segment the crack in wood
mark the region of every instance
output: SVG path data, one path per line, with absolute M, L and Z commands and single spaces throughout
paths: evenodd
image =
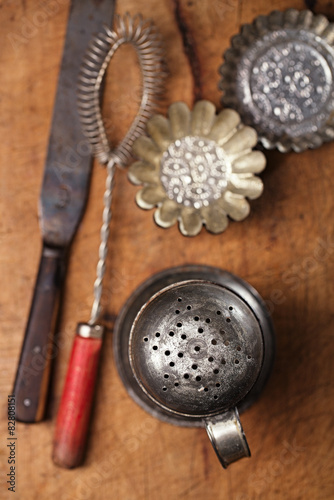
M 189 29 L 179 0 L 173 0 L 174 8 L 174 13 L 177 24 L 182 37 L 184 52 L 189 62 L 194 83 L 194 87 L 193 91 L 194 101 L 196 101 L 202 98 L 202 87 L 201 80 L 200 65 L 197 54 L 197 46 L 196 42 Z
M 314 7 L 315 9 L 316 4 L 316 0 L 305 0 L 305 4 L 307 8 L 313 11 Z

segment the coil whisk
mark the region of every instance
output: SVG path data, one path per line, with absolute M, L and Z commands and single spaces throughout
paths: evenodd
M 112 156 L 119 167 L 123 167 L 127 164 L 131 156 L 132 145 L 136 138 L 144 133 L 146 122 L 156 108 L 157 98 L 162 92 L 165 75 L 163 64 L 163 49 L 161 39 L 153 23 L 146 21 L 139 15 L 132 18 L 127 13 L 124 17 L 116 16 L 113 30 L 105 27 L 103 32 L 93 39 L 86 53 L 79 78 L 78 93 L 78 109 L 82 124 L 83 131 L 90 143 L 93 153 L 101 163 L 106 164 Z M 119 47 L 125 44 L 130 44 L 135 49 L 139 62 L 142 78 L 142 92 L 140 106 L 131 126 L 121 143 L 112 150 L 104 125 L 101 109 L 101 87 L 109 62 Z

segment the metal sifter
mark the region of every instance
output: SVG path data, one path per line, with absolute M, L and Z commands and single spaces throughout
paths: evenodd
M 179 425 L 205 427 L 217 455 L 224 468 L 233 462 L 251 454 L 239 418 L 238 410 L 242 411 L 252 404 L 262 390 L 271 369 L 274 353 L 274 333 L 269 314 L 261 298 L 251 286 L 239 278 L 225 271 L 205 266 L 187 266 L 170 269 L 151 278 L 135 291 L 123 308 L 115 327 L 114 338 L 114 350 L 119 373 L 129 393 L 137 403 L 153 415 L 167 422 Z

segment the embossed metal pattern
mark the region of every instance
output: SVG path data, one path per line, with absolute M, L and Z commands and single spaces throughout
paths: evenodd
M 167 228 L 178 222 L 181 233 L 187 236 L 195 236 L 201 231 L 203 224 L 211 233 L 218 234 L 227 228 L 230 218 L 237 221 L 244 220 L 249 214 L 250 206 L 246 198 L 255 199 L 261 195 L 263 188 L 262 180 L 256 175 L 265 168 L 265 158 L 262 152 L 251 150 L 257 143 L 257 134 L 253 128 L 244 126 L 238 113 L 230 109 L 226 109 L 217 114 L 215 107 L 211 102 L 203 100 L 196 103 L 192 111 L 182 102 L 173 103 L 168 109 L 168 119 L 161 115 L 155 115 L 147 124 L 149 137 L 140 136 L 134 144 L 134 154 L 141 160 L 134 163 L 129 170 L 129 179 L 135 184 L 144 186 L 136 195 L 136 202 L 143 209 L 157 208 L 154 214 L 154 220 L 160 227 Z
M 269 149 L 276 147 L 284 152 L 293 149 L 298 152 L 308 148 L 317 147 L 334 137 L 333 117 L 334 103 L 334 54 L 333 39 L 334 25 L 328 23 L 324 16 L 315 16 L 309 11 L 298 12 L 292 8 L 283 13 L 275 11 L 266 17 L 260 16 L 250 25 L 243 26 L 239 35 L 232 39 L 232 46 L 225 54 L 225 62 L 220 70 L 223 77 L 219 85 L 224 93 L 222 99 L 223 104 L 237 109 L 244 121 L 255 128 L 263 145 Z
M 196 208 L 207 206 L 215 200 L 218 200 L 227 187 L 229 177 L 232 170 L 229 160 L 223 149 L 216 145 L 214 141 L 195 136 L 187 136 L 172 143 L 162 157 L 160 175 L 162 184 L 165 189 L 167 194 L 170 199 L 186 206 L 192 206 Z

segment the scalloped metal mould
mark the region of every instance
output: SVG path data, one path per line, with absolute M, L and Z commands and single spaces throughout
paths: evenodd
M 153 218 L 160 227 L 168 228 L 178 222 L 181 233 L 186 236 L 194 236 L 200 233 L 203 225 L 213 234 L 221 233 L 227 228 L 230 218 L 237 221 L 243 220 L 249 215 L 250 205 L 246 199 L 256 199 L 261 195 L 263 188 L 262 180 L 256 175 L 264 169 L 266 161 L 262 152 L 251 150 L 259 142 L 254 128 L 244 126 L 240 121 L 240 115 L 233 110 L 226 109 L 217 114 L 215 106 L 209 100 L 196 101 L 192 112 L 184 102 L 175 102 L 168 108 L 168 118 L 157 114 L 148 121 L 147 128 L 150 137 L 140 136 L 134 144 L 134 153 L 141 160 L 134 163 L 129 170 L 129 179 L 135 184 L 143 186 L 136 196 L 137 205 L 146 210 L 157 207 Z
M 119 372 L 128 392 L 137 403 L 154 416 L 170 423 L 186 426 L 205 426 L 218 457 L 224 467 L 241 458 L 249 455 L 249 450 L 238 416 L 238 410 L 242 411 L 252 404 L 261 392 L 271 369 L 274 352 L 274 334 L 269 314 L 257 292 L 248 284 L 228 272 L 205 266 L 187 266 L 168 270 L 151 278 L 135 291 L 122 310 L 115 326 L 114 339 L 114 351 Z
M 291 150 L 300 152 L 309 148 L 315 148 L 334 138 L 334 24 L 329 22 L 324 15 L 313 15 L 311 11 L 298 11 L 294 9 L 289 9 L 283 12 L 274 11 L 267 16 L 259 16 L 250 24 L 243 25 L 239 34 L 232 38 L 231 47 L 224 54 L 225 61 L 219 70 L 222 77 L 218 87 L 223 91 L 222 104 L 237 110 L 245 123 L 255 128 L 264 147 L 270 149 L 277 147 L 282 153 Z

